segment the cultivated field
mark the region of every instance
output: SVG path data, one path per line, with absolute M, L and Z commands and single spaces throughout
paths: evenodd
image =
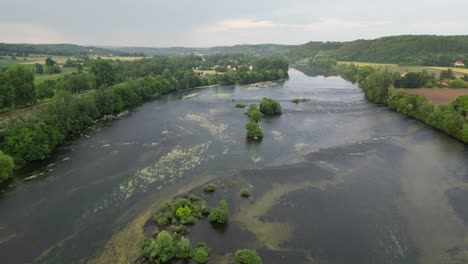
M 435 104 L 447 104 L 451 102 L 459 96 L 468 94 L 468 89 L 458 89 L 438 88 L 420 88 L 416 89 L 405 89 L 405 91 L 409 94 L 413 94 L 422 95 L 426 97 L 429 101 Z

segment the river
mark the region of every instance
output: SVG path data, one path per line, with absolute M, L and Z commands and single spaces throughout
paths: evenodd
M 229 225 L 224 230 L 214 230 L 206 220 L 196 225 L 190 235 L 193 241 L 205 241 L 212 249 L 212 263 L 224 263 L 237 248 L 255 248 L 267 263 L 466 263 L 468 259 L 468 153 L 465 145 L 421 123 L 367 101 L 358 87 L 338 77 L 311 77 L 291 68 L 289 80 L 279 83 L 244 86 L 229 86 L 198 89 L 171 94 L 160 100 L 146 103 L 119 120 L 103 121 L 83 136 L 65 144 L 46 162 L 24 170 L 16 176 L 13 187 L 0 194 L 0 261 L 4 263 L 127 263 L 138 254 L 139 243 L 152 227 L 150 219 L 160 201 L 187 192 L 201 194 L 200 187 L 208 181 L 223 187 L 207 200 L 213 204 L 222 197 L 229 201 L 231 213 Z M 245 138 L 246 110 L 235 108 L 236 103 L 258 103 L 265 96 L 281 101 L 283 109 L 282 116 L 264 118 L 261 124 L 265 137 L 261 143 L 248 143 Z M 249 187 L 253 190 L 251 199 L 241 199 L 237 193 L 240 187 Z M 294 104 L 289 101 L 295 98 L 308 98 L 312 101 Z M 33 180 L 21 180 L 32 176 Z

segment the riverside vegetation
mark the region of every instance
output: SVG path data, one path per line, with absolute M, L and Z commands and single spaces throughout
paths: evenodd
M 341 76 L 350 81 L 359 83 L 367 98 L 377 103 L 386 105 L 391 109 L 422 121 L 431 126 L 441 130 L 454 137 L 468 144 L 468 95 L 460 96 L 450 103 L 445 105 L 435 105 L 428 101 L 424 96 L 412 94 L 408 94 L 403 90 L 397 88 L 411 86 L 414 88 L 420 87 L 428 83 L 432 84 L 437 81 L 435 76 L 430 76 L 424 71 L 419 73 L 407 74 L 403 77 L 398 73 L 392 73 L 384 71 L 376 71 L 372 68 L 368 67 L 357 67 L 353 64 L 349 65 L 341 65 L 338 69 Z M 449 70 L 441 73 L 439 80 L 450 79 L 454 79 Z M 458 83 L 465 82 L 458 78 Z
M 223 225 L 227 223 L 229 216 L 229 207 L 226 200 L 220 200 L 218 206 L 212 209 L 206 206 L 206 202 L 196 195 L 192 194 L 162 202 L 152 220 L 158 225 L 158 229 L 153 233 L 154 237 L 143 241 L 141 254 L 146 262 L 155 263 L 166 263 L 176 259 L 190 259 L 196 263 L 207 263 L 210 258 L 210 248 L 202 241 L 194 249 L 188 236 L 190 231 L 188 226 L 196 224 L 197 220 L 208 216 L 209 221 L 216 225 Z M 234 258 L 237 263 L 244 264 L 262 264 L 261 259 L 258 255 L 255 250 L 241 249 L 236 252 Z M 210 183 L 204 187 L 204 193 L 210 193 L 214 192 L 214 184 Z M 248 190 L 248 194 L 246 197 L 250 195 L 250 190 L 248 189 L 241 189 L 241 193 Z M 208 192 L 206 186 L 211 186 Z
M 280 103 L 272 99 L 267 98 L 263 98 L 260 104 L 260 108 L 255 104 L 250 105 L 248 110 L 246 113 L 250 120 L 246 125 L 247 135 L 248 140 L 258 141 L 263 138 L 263 132 L 259 124 L 258 124 L 265 115 L 277 115 L 282 113 L 282 109 Z
M 95 121 L 105 116 L 118 113 L 127 108 L 135 107 L 146 101 L 174 91 L 207 85 L 226 85 L 239 83 L 243 84 L 287 78 L 288 63 L 280 58 L 271 57 L 267 58 L 257 57 L 213 55 L 202 58 L 197 56 L 162 56 L 134 61 L 110 61 L 99 59 L 91 61 L 87 71 L 65 77 L 56 82 L 51 81 L 36 87 L 33 74 L 20 66 L 16 66 L 0 73 L 0 108 L 5 110 L 35 104 L 39 97 L 52 97 L 47 105 L 30 114 L 10 119 L 0 124 L 0 149 L 14 160 L 17 167 L 28 161 L 43 160 L 49 157 L 56 147 L 71 136 L 79 134 L 85 129 L 93 125 Z M 197 68 L 202 69 L 214 68 L 213 74 L 198 75 L 193 71 Z M 10 176 L 12 172 L 11 166 L 6 166 L 6 172 L 2 174 Z M 236 70 L 224 69 L 227 64 L 235 66 Z M 5 179 L 4 175 L 0 181 Z

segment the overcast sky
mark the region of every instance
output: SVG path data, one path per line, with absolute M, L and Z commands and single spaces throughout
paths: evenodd
M 70 43 L 87 45 L 140 46 L 158 47 L 177 46 L 203 47 L 221 45 L 269 43 L 300 44 L 313 40 L 326 41 L 343 41 L 363 38 L 367 39 L 390 35 L 411 34 L 428 34 L 453 35 L 468 34 L 468 0 L 384 0 L 233 0 L 229 1 L 219 0 L 97 0 L 0 0 L 1 13 L 0 18 L 0 42 L 15 43 Z

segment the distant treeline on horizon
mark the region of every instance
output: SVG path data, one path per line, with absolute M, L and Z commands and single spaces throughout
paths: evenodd
M 42 54 L 72 56 L 90 56 L 94 55 L 105 56 L 142 56 L 165 55 L 183 55 L 196 54 L 200 55 L 217 54 L 238 54 L 267 56 L 272 55 L 280 55 L 288 58 L 291 63 L 305 58 L 312 59 L 319 57 L 327 57 L 342 61 L 354 61 L 384 63 L 392 63 L 408 65 L 439 66 L 450 67 L 457 61 L 461 61 L 468 65 L 468 35 L 462 36 L 411 35 L 402 35 L 400 36 L 392 36 L 369 40 L 362 39 L 348 42 L 323 42 L 313 41 L 300 45 L 291 45 L 269 44 L 222 46 L 206 48 L 176 47 L 162 48 L 140 47 L 100 47 L 82 46 L 70 44 L 0 44 L 0 56 L 36 54 Z

